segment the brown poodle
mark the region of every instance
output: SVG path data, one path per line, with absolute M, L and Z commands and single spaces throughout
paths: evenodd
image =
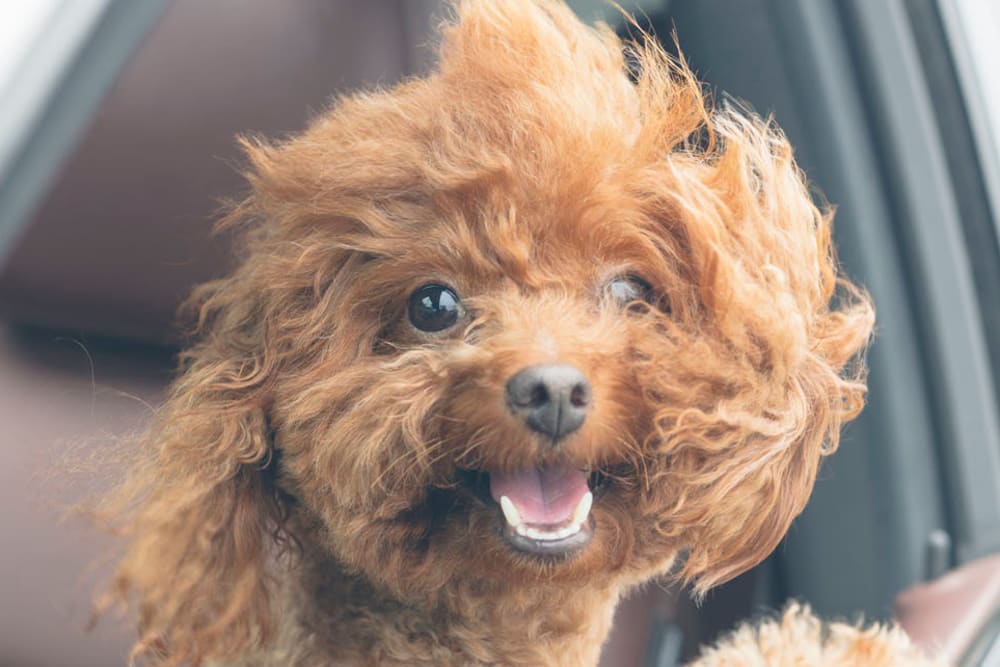
M 136 604 L 142 630 L 133 654 L 155 665 L 594 665 L 620 596 L 643 581 L 668 572 L 701 592 L 756 565 L 775 547 L 808 499 L 821 457 L 836 449 L 839 429 L 862 405 L 865 388 L 859 354 L 869 337 L 874 312 L 864 293 L 838 275 L 830 238 L 830 213 L 815 207 L 785 137 L 769 123 L 738 109 L 711 109 L 692 73 L 649 41 L 624 47 L 609 29 L 588 29 L 556 0 L 465 0 L 443 32 L 439 69 L 424 79 L 344 98 L 299 136 L 277 144 L 246 140 L 253 193 L 225 221 L 246 231 L 243 261 L 233 273 L 194 292 L 197 341 L 183 353 L 180 374 L 127 482 L 106 507 L 130 542 L 116 573 L 112 597 Z

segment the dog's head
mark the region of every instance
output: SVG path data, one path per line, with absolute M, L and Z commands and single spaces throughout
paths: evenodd
M 785 137 L 770 124 L 740 110 L 709 108 L 690 72 L 650 42 L 624 47 L 611 32 L 586 29 L 563 5 L 545 0 L 468 1 L 460 4 L 457 21 L 445 28 L 439 69 L 427 78 L 341 100 L 301 135 L 279 144 L 246 142 L 253 194 L 231 217 L 248 227 L 245 259 L 233 275 L 196 291 L 200 332 L 151 440 L 153 454 L 130 485 L 148 492 L 130 524 L 134 541 L 119 573 L 119 588 L 140 595 L 149 643 L 161 636 L 181 652 L 224 652 L 256 638 L 267 615 L 266 566 L 274 539 L 308 524 L 310 535 L 295 534 L 397 596 L 428 595 L 455 580 L 492 579 L 528 587 L 540 581 L 634 581 L 667 569 L 677 554 L 685 554 L 678 575 L 704 589 L 754 566 L 772 550 L 809 497 L 820 458 L 836 446 L 840 424 L 858 411 L 864 393 L 860 364 L 850 362 L 869 337 L 873 311 L 863 294 L 838 276 L 830 241 L 830 216 L 814 206 Z

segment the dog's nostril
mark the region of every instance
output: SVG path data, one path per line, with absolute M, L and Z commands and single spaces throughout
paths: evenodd
M 579 369 L 566 364 L 543 364 L 526 368 L 514 375 L 508 382 L 506 388 L 508 404 L 514 413 L 523 420 L 530 429 L 550 437 L 555 441 L 578 429 L 583 423 L 592 398 L 589 382 Z
M 550 400 L 549 394 L 544 384 L 539 383 L 532 387 L 531 392 L 526 407 L 540 407 Z
M 574 406 L 580 408 L 586 407 L 590 402 L 590 393 L 589 384 L 579 383 L 572 387 L 570 395 L 570 403 Z

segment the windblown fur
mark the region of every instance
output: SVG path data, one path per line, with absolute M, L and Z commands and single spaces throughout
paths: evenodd
M 841 425 L 859 413 L 865 390 L 860 354 L 870 335 L 874 313 L 867 296 L 838 273 L 830 236 L 831 212 L 816 207 L 786 139 L 771 123 L 739 109 L 711 107 L 691 72 L 650 41 L 624 46 L 608 28 L 585 28 L 563 4 L 549 0 L 464 0 L 443 32 L 439 68 L 425 78 L 342 98 L 303 133 L 278 143 L 244 140 L 252 193 L 223 223 L 243 230 L 242 262 L 230 276 L 197 288 L 189 303 L 197 325 L 176 380 L 126 482 L 103 508 L 129 544 L 116 573 L 111 598 L 136 606 L 142 631 L 133 653 L 150 664 L 319 665 L 595 665 L 618 598 L 630 587 L 668 571 L 701 592 L 746 570 L 769 554 L 808 499 L 821 458 L 836 449 Z M 544 560 L 514 551 L 499 537 L 500 510 L 463 485 L 468 471 L 520 469 L 556 461 L 596 472 L 607 482 L 593 504 L 594 539 L 571 559 Z M 581 368 L 593 386 L 593 406 L 584 426 L 559 447 L 545 446 L 510 415 L 501 398 L 507 377 L 528 365 L 552 359 Z M 418 331 L 406 321 L 407 296 L 429 281 L 448 284 L 461 296 L 467 314 L 458 327 L 435 335 Z M 604 286 L 616 276 L 641 276 L 655 296 L 626 308 L 609 300 Z

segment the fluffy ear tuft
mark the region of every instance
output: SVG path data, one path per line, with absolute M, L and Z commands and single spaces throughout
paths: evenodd
M 278 554 L 286 506 L 271 478 L 271 449 L 266 407 L 270 364 L 250 313 L 255 302 L 236 279 L 205 285 L 194 298 L 201 309 L 202 342 L 182 355 L 181 374 L 153 428 L 145 435 L 139 455 L 123 485 L 105 502 L 101 513 L 113 529 L 129 541 L 104 603 L 134 604 L 139 611 L 140 635 L 131 655 L 157 665 L 198 665 L 204 660 L 236 655 L 252 644 L 267 639 L 272 629 L 269 568 Z
M 644 382 L 664 398 L 657 414 L 661 452 L 668 458 L 662 492 L 672 509 L 657 530 L 684 542 L 689 554 L 681 576 L 702 592 L 753 567 L 774 549 L 809 499 L 821 459 L 836 450 L 842 425 L 859 414 L 866 392 L 863 354 L 874 324 L 874 309 L 866 293 L 839 274 L 831 239 L 832 212 L 817 206 L 795 161 L 789 141 L 771 122 L 731 105 L 708 113 L 710 143 L 671 153 L 671 167 L 663 171 L 673 215 L 683 224 L 697 291 L 690 311 L 701 316 L 675 335 L 685 337 L 687 350 L 712 350 L 712 354 L 673 355 L 669 373 L 650 368 Z
M 875 316 L 870 302 L 860 289 L 851 288 L 853 300 L 817 319 L 814 353 L 806 358 L 787 383 L 787 392 L 763 418 L 747 412 L 727 412 L 724 402 L 710 419 L 723 418 L 730 430 L 711 446 L 715 452 L 695 451 L 678 456 L 678 484 L 687 484 L 690 506 L 679 510 L 680 517 L 686 514 L 685 525 L 699 526 L 680 578 L 693 582 L 697 596 L 757 565 L 773 551 L 809 500 L 822 458 L 837 450 L 842 425 L 859 414 L 866 394 L 865 367 L 861 356 L 868 341 Z M 705 454 L 714 461 L 710 471 L 705 471 Z M 685 428 L 698 428 L 692 421 Z M 690 469 L 686 480 L 684 468 Z

